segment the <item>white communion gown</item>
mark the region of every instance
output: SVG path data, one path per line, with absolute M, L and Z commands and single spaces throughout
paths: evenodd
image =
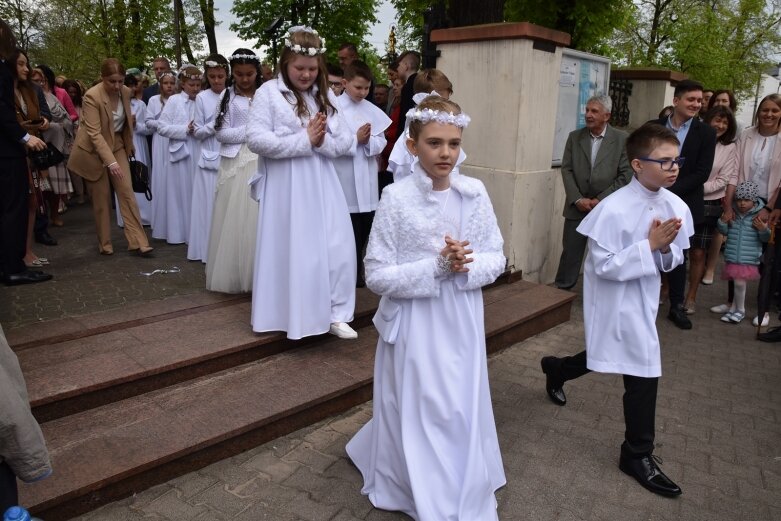
M 351 322 L 354 313 L 357 264 L 353 231 L 345 197 L 333 165 L 333 158 L 351 153 L 355 139 L 339 112 L 328 115 L 327 131 L 323 144 L 318 148 L 311 146 L 306 127 L 310 118 L 299 118 L 292 103 L 295 98 L 282 79 L 278 78 L 263 84 L 257 92 L 250 113 L 247 135 L 248 148 L 264 158 L 252 182 L 254 195 L 260 205 L 252 305 L 252 327 L 254 332 L 285 331 L 291 340 L 327 332 L 332 322 Z M 318 108 L 311 92 L 304 92 L 309 114 L 317 114 Z M 328 90 L 329 101 L 336 107 L 335 96 Z
M 220 100 L 220 94 L 209 89 L 199 93 L 196 98 L 195 105 L 194 128 L 194 137 L 200 141 L 200 153 L 197 159 L 194 172 L 190 225 L 187 256 L 188 260 L 200 260 L 205 263 L 207 258 L 209 233 L 210 232 L 220 158 L 220 144 L 216 139 L 214 126 L 218 104 Z
M 450 194 L 432 192 L 431 182 L 418 166 L 413 174 L 386 188 L 377 210 L 365 260 L 367 287 L 383 296 L 374 321 L 380 334 L 375 362 L 373 417 L 346 446 L 347 453 L 365 478 L 362 492 L 379 509 L 402 511 L 418 521 L 498 521 L 495 491 L 506 483 L 492 409 L 487 370 L 482 286 L 490 283 L 505 269 L 502 240 L 488 195 L 480 181 L 451 173 Z M 438 275 L 435 259 L 443 247 L 445 235 L 471 242 L 474 260 L 466 274 Z
M 184 91 L 169 98 L 160 117 L 157 132 L 168 139 L 168 151 L 164 169 L 166 186 L 165 193 L 166 217 L 166 241 L 171 244 L 185 244 L 189 239 L 193 184 L 193 179 L 196 161 L 200 154 L 200 142 L 193 136 L 188 133 L 188 125 L 194 120 L 195 100 L 189 98 Z
M 152 163 L 151 176 L 151 187 L 153 196 L 151 217 L 152 237 L 156 239 L 166 239 L 167 233 L 166 180 L 165 175 L 168 162 L 168 138 L 162 135 L 157 131 L 161 114 L 165 103 L 158 94 L 149 99 L 146 114 L 146 124 L 148 131 L 153 132 L 151 155 Z
M 220 162 L 209 238 L 206 268 L 206 289 L 226 293 L 245 293 L 252 291 L 258 216 L 258 204 L 250 195 L 249 181 L 257 171 L 260 158 L 248 149 L 246 143 L 246 130 L 251 101 L 247 96 L 236 95 L 233 88 L 224 90 L 222 96 L 230 96 L 222 125 L 215 135 L 220 144 Z

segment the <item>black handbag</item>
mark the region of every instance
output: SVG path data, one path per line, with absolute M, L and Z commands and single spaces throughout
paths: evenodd
M 132 155 L 129 159 L 129 164 L 133 191 L 136 193 L 143 193 L 148 201 L 152 200 L 152 194 L 149 179 L 148 167 L 143 163 L 135 159 Z
M 33 168 L 37 170 L 45 170 L 62 162 L 65 158 L 63 154 L 53 145 L 50 143 L 46 143 L 47 147 L 45 149 L 38 151 L 30 151 L 29 155 Z

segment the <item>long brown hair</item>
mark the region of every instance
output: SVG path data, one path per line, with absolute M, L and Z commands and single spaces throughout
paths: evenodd
M 327 65 L 323 54 L 317 54 L 318 72 L 315 82 L 318 88 L 318 92 L 314 96 L 319 111 L 331 115 L 337 111 L 328 98 Z M 278 70 L 284 82 L 296 98 L 296 114 L 300 117 L 308 115 L 308 110 L 302 94 L 294 88 L 288 76 L 287 67 L 299 54 L 285 46 L 280 57 Z M 291 45 L 299 45 L 303 48 L 312 48 L 319 49 L 323 46 L 320 37 L 310 32 L 304 31 L 299 31 L 288 36 Z
M 7 60 L 12 56 L 17 46 L 17 42 L 14 34 L 11 28 L 6 21 L 0 18 L 0 59 Z

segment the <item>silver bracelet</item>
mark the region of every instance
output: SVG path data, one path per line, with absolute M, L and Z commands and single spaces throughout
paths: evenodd
M 436 265 L 438 273 L 442 275 L 446 275 L 451 272 L 451 268 L 452 262 L 449 257 L 442 256 L 441 254 L 436 257 Z

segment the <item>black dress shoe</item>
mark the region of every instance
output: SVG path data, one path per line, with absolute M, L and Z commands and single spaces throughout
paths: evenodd
M 553 403 L 560 406 L 564 406 L 566 403 L 566 396 L 563 390 L 563 383 L 560 383 L 558 378 L 554 377 L 558 372 L 557 362 L 558 358 L 551 356 L 541 358 L 541 368 L 546 377 L 546 392 Z
M 680 487 L 670 480 L 661 470 L 658 465 L 654 456 L 649 455 L 639 458 L 634 458 L 626 457 L 622 455 L 620 459 L 619 466 L 620 470 L 634 478 L 645 488 L 657 494 L 670 497 L 679 496 L 682 492 Z
M 781 342 L 781 327 L 775 327 L 763 333 L 757 334 L 757 339 L 761 341 L 770 343 L 777 342 Z
M 10 274 L 3 277 L 3 283 L 8 286 L 37 283 L 51 280 L 53 276 L 44 272 L 31 270 L 25 270 L 25 271 L 13 274 Z
M 54 238 L 47 232 L 43 231 L 35 235 L 35 242 L 49 246 L 56 246 L 59 242 Z
M 677 327 L 681 329 L 686 330 L 692 329 L 692 324 L 687 316 L 685 311 L 682 305 L 678 305 L 671 307 L 671 308 L 668 314 L 668 319 L 672 321 Z

